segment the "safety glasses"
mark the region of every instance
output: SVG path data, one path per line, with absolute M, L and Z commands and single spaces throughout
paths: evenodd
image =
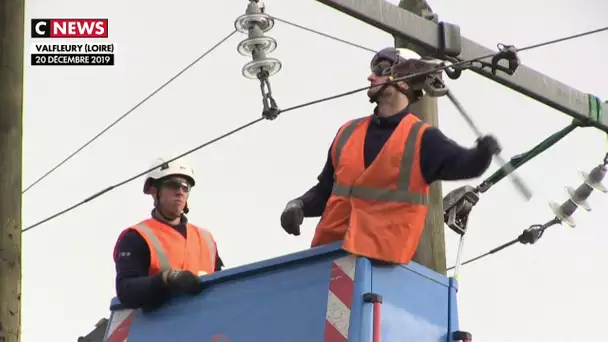
M 382 61 L 370 67 L 373 74 L 380 77 L 381 76 L 387 76 L 391 74 L 391 71 L 392 65 L 390 62 L 386 61 Z
M 163 182 L 162 182 L 161 186 L 168 189 L 174 190 L 178 190 L 180 189 L 187 193 L 189 192 L 191 187 L 189 183 L 181 181 L 173 180 L 168 180 Z

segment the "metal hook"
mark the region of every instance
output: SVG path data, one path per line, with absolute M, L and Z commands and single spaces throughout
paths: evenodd
M 455 67 L 451 65 L 444 69 L 444 70 L 447 75 L 450 79 L 457 80 L 462 75 L 462 71 L 468 68 L 464 66 L 461 66 Z M 454 62 L 458 63 L 458 60 L 450 58 L 448 58 L 449 63 L 454 63 Z M 442 62 L 439 66 L 443 67 L 447 66 L 446 62 Z
M 457 80 L 461 75 L 463 70 L 451 67 L 449 67 L 445 69 L 444 70 L 450 79 Z
M 513 75 L 520 64 L 520 60 L 517 53 L 517 49 L 512 45 L 505 45 L 500 43 L 497 45 L 499 52 L 495 54 L 491 61 L 492 73 L 494 75 L 496 75 L 496 70 L 501 70 L 509 75 Z M 507 60 L 510 65 L 507 67 L 503 67 L 498 64 L 500 60 Z

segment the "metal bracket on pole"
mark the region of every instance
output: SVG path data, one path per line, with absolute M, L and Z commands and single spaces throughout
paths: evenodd
M 465 185 L 454 190 L 447 194 L 443 199 L 444 213 L 444 221 L 448 226 L 451 229 L 459 235 L 464 235 L 467 229 L 468 217 L 474 205 L 476 205 L 479 200 L 479 196 L 475 187 L 467 185 Z
M 459 61 L 465 61 L 488 55 L 496 55 L 497 52 L 464 37 L 460 37 L 460 29 L 455 24 L 439 23 L 426 19 L 383 0 L 316 0 L 319 2 L 351 16 L 390 34 L 400 36 L 429 51 L 434 51 L 437 58 L 448 60 L 452 57 Z M 601 130 L 608 133 L 608 114 L 606 108 L 601 109 L 599 115 L 592 115 L 588 94 L 573 88 L 535 70 L 520 64 L 512 74 L 503 71 L 504 66 L 498 65 L 495 71 L 484 68 L 471 68 L 471 70 L 500 84 L 527 96 Z M 481 60 L 482 64 L 492 65 L 492 56 Z M 459 53 L 454 56 L 455 51 Z

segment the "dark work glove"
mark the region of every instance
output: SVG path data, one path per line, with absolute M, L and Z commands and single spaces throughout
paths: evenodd
M 185 294 L 199 294 L 202 290 L 202 286 L 198 277 L 189 271 L 183 270 L 177 270 L 173 269 L 167 271 L 163 274 L 163 278 L 168 287 L 174 292 Z
M 501 148 L 497 140 L 491 135 L 485 135 L 477 140 L 477 149 L 482 151 L 488 154 L 489 155 L 497 155 L 501 152 Z
M 303 223 L 304 213 L 302 208 L 304 203 L 300 200 L 293 200 L 288 202 L 281 216 L 281 225 L 285 231 L 289 234 L 297 236 L 301 235 L 300 234 L 300 225 Z

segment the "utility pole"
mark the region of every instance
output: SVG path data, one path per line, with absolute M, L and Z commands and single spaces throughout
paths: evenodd
M 21 309 L 21 242 L 22 166 L 22 119 L 24 40 L 24 0 L 2 0 L 0 4 L 0 342 L 16 342 L 20 341 Z
M 444 233 L 443 206 L 442 186 L 440 181 L 436 181 L 430 187 L 429 205 L 424 230 L 414 257 L 413 261 L 442 274 L 446 274 L 445 238 Z M 424 121 L 435 127 L 438 127 L 438 108 L 437 99 L 426 95 L 422 99 L 411 105 L 410 111 L 416 114 Z M 426 17 L 432 15 L 432 11 L 427 2 L 423 0 L 400 0 L 399 7 L 411 12 L 422 17 Z M 404 48 L 415 52 L 421 56 L 429 55 L 430 51 L 403 38 L 395 35 L 395 48 Z

